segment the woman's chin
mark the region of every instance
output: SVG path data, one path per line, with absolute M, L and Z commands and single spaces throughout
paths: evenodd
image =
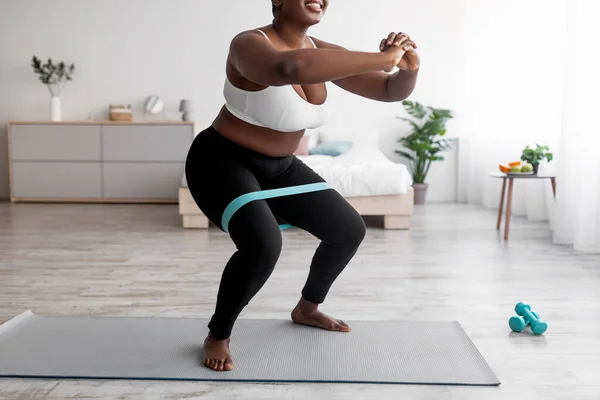
M 323 12 L 319 13 L 307 11 L 303 16 L 303 22 L 310 25 L 314 25 L 320 23 L 323 17 L 324 17 L 324 13 Z
M 321 22 L 322 16 L 317 17 L 313 16 L 309 16 L 311 17 L 305 19 L 307 25 L 311 26 L 314 25 L 318 24 Z

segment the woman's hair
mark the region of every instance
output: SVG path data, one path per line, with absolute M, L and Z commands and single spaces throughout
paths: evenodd
M 274 15 L 275 13 L 277 9 L 277 8 L 273 3 L 272 7 L 272 11 Z

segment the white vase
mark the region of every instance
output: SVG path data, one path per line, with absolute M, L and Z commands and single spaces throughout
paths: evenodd
M 51 99 L 51 116 L 50 114 L 51 121 L 56 122 L 61 121 L 61 102 L 59 96 L 52 96 Z

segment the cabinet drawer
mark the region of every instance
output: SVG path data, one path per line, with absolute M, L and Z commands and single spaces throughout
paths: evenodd
M 101 163 L 66 163 L 54 162 L 50 163 L 38 162 L 14 162 L 12 166 L 13 182 L 13 197 L 22 198 L 59 198 L 63 199 L 88 198 L 101 198 Z
M 193 138 L 193 130 L 191 126 L 183 125 L 146 125 L 138 126 L 117 125 L 113 126 L 102 126 L 103 159 L 107 161 L 152 161 L 175 162 L 184 162 Z
M 107 163 L 103 164 L 104 190 L 104 197 L 114 199 L 123 198 L 146 199 L 172 199 L 176 201 L 184 170 L 184 163 Z
M 51 161 L 55 160 L 72 161 L 101 161 L 100 134 L 101 128 L 97 126 L 73 125 L 11 125 L 11 151 L 13 160 L 28 160 Z

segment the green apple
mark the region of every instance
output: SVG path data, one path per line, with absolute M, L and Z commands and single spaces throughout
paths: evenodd
M 522 171 L 522 167 L 520 166 L 514 166 L 512 167 L 511 168 L 511 173 L 521 173 Z
M 524 172 L 530 173 L 528 172 L 533 172 L 533 165 L 531 164 L 524 164 L 521 169 L 521 173 L 522 172 L 526 173 Z

